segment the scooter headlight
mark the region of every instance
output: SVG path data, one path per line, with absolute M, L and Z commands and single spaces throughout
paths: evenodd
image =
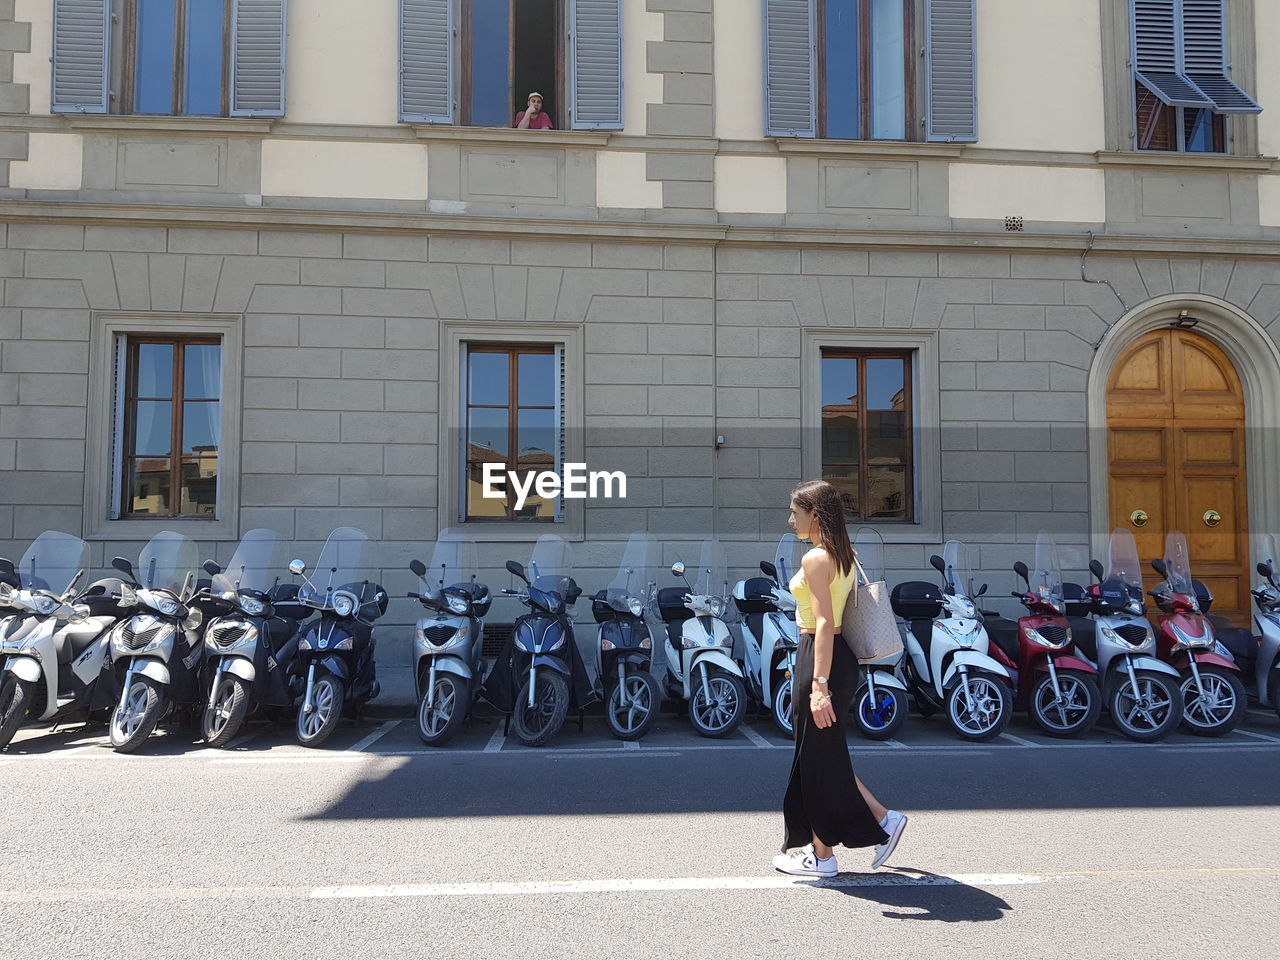
M 633 616 L 639 617 L 643 614 L 644 608 L 643 602 L 636 598 L 628 598 L 628 608 Z
M 646 636 L 642 638 L 639 644 L 639 649 L 650 650 L 652 647 L 652 641 L 650 637 L 646 635 Z
M 723 597 L 709 597 L 707 605 L 711 615 L 716 618 L 723 617 L 725 610 L 725 602 Z
M 176 616 L 179 611 L 179 604 L 171 598 L 161 596 L 154 598 L 154 606 L 160 613 L 166 616 Z
M 344 618 L 350 616 L 354 608 L 354 601 L 349 595 L 340 593 L 335 595 L 333 599 L 333 609 L 336 615 Z
M 239 597 L 238 602 L 243 612 L 249 616 L 257 617 L 262 615 L 265 610 L 265 604 L 260 600 L 250 597 Z
M 1027 629 L 1027 635 L 1030 640 L 1038 645 L 1051 650 L 1059 650 L 1064 648 L 1070 644 L 1070 633 L 1066 634 L 1063 640 L 1057 641 L 1051 640 L 1047 638 L 1037 630 L 1033 629 Z
M 45 616 L 49 615 L 55 612 L 61 604 L 56 598 L 44 595 L 37 595 L 34 599 L 33 605 L 36 613 Z
M 455 595 L 448 595 L 448 607 L 450 611 L 456 614 L 463 614 L 467 613 L 469 606 L 468 600 L 463 597 Z
M 977 635 L 977 629 L 966 631 L 955 628 L 941 620 L 937 620 L 934 624 L 958 644 L 967 647 L 972 646 L 976 639 Z

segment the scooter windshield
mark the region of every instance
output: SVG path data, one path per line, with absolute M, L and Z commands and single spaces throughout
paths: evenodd
M 727 597 L 730 591 L 727 581 L 727 561 L 723 544 L 715 539 L 707 539 L 702 543 L 696 580 L 694 584 L 694 591 L 697 595 Z
M 805 554 L 811 547 L 810 542 L 799 539 L 793 532 L 789 532 L 781 537 L 772 556 L 772 561 L 776 567 L 780 584 L 786 588 L 790 580 L 801 568 L 802 561 Z
M 1122 528 L 1116 528 L 1111 535 L 1109 546 L 1109 561 L 1105 580 L 1109 582 L 1114 581 L 1124 584 L 1129 589 L 1131 596 L 1136 589 L 1136 596 L 1142 598 L 1142 574 L 1136 542 L 1131 532 Z
M 49 530 L 39 535 L 22 557 L 18 570 L 22 589 L 28 590 L 41 590 L 60 595 L 66 591 L 78 571 L 86 568 L 87 546 L 83 540 L 70 534 Z
M 660 545 L 649 533 L 635 532 L 629 536 L 617 572 L 606 588 L 606 599 L 615 609 L 626 610 L 630 599 L 636 599 L 645 602 L 649 599 L 651 586 L 655 579 L 660 553 Z
M 299 599 L 304 602 L 327 605 L 333 592 L 347 586 L 369 579 L 369 572 L 374 562 L 373 541 L 359 529 L 348 527 L 340 527 L 332 531 L 322 549 L 315 567 L 308 575 L 308 580 L 299 591 Z
M 460 584 L 469 584 L 478 571 L 477 545 L 458 528 L 447 528 L 439 532 L 425 577 L 420 578 L 421 592 L 425 595 L 433 591 L 437 592 L 444 588 Z
M 1163 559 L 1166 567 L 1166 579 L 1170 589 L 1175 593 L 1194 597 L 1194 588 L 1192 580 L 1188 547 L 1185 535 L 1179 531 L 1169 531 L 1166 536 Z
M 1043 603 L 1051 606 L 1060 613 L 1065 610 L 1064 589 L 1056 543 L 1052 535 L 1044 532 L 1038 534 L 1035 546 L 1035 565 L 1030 574 L 1030 590 Z
M 859 528 L 855 535 L 854 546 L 858 560 L 870 583 L 886 580 L 885 550 L 883 538 L 877 530 L 865 526 Z
M 266 592 L 274 585 L 278 539 L 276 531 L 264 528 L 256 528 L 245 533 L 230 560 L 222 572 L 211 577 L 211 589 L 215 595 L 234 595 L 240 590 Z
M 563 598 L 567 598 L 568 588 L 567 581 L 572 578 L 573 564 L 572 550 L 570 544 L 557 534 L 544 534 L 535 543 L 527 570 L 531 586 L 537 589 L 558 594 Z
M 173 531 L 160 531 L 146 544 L 140 553 L 135 573 L 141 586 L 148 589 L 168 589 L 176 593 L 181 590 L 188 575 L 196 569 L 198 562 L 196 544 L 184 535 Z
M 948 592 L 955 596 L 974 599 L 969 551 L 965 544 L 956 540 L 948 540 L 944 546 L 943 557 L 945 567 Z
M 1277 546 L 1280 546 L 1280 537 L 1270 534 L 1259 534 L 1256 539 L 1257 561 L 1268 564 L 1272 571 L 1270 579 L 1273 585 L 1280 585 L 1280 554 L 1277 550 Z

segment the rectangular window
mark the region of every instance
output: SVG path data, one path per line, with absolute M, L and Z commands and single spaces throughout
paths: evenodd
M 1225 0 L 1131 0 L 1132 55 L 1134 94 L 1134 150 L 1222 153 L 1228 150 L 1227 115 L 1259 113 L 1261 107 L 1230 78 L 1227 54 L 1227 22 Z
M 126 6 L 126 65 L 132 69 L 125 77 L 126 101 L 134 114 L 227 116 L 229 111 L 228 65 L 230 57 L 232 3 L 228 0 L 132 0 Z
M 911 354 L 899 352 L 823 350 L 821 357 L 821 414 L 822 476 L 838 488 L 851 520 L 914 522 L 915 491 L 912 423 Z
M 879 139 L 902 140 L 908 137 L 909 92 L 914 87 L 914 60 L 910 53 L 917 45 L 906 41 L 913 31 L 912 4 L 907 0 L 817 0 L 818 110 L 818 137 L 845 139 Z
M 124 365 L 117 410 L 120 445 L 119 516 L 126 518 L 153 517 L 216 517 L 221 438 L 222 343 L 220 339 L 153 336 L 122 336 L 118 349 Z
M 514 127 L 516 115 L 525 108 L 529 93 L 538 92 L 544 97 L 542 109 L 554 127 L 565 127 L 560 93 L 563 87 L 561 38 L 563 18 L 562 0 L 462 0 L 462 71 L 461 121 L 464 125 Z
M 559 472 L 563 439 L 563 387 L 561 355 L 555 344 L 503 345 L 474 343 L 467 345 L 464 362 L 463 447 L 465 452 L 464 516 L 466 520 L 554 521 L 560 518 L 560 497 L 541 497 L 533 488 L 522 508 L 517 508 L 514 493 L 506 499 L 483 498 L 485 463 L 499 464 L 504 480 L 511 472 L 522 478 L 541 472 Z

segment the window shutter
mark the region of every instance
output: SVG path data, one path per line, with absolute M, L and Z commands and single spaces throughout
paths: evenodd
M 765 136 L 816 138 L 817 128 L 815 66 L 816 58 L 814 12 L 814 0 L 764 0 L 765 109 Z
M 621 129 L 623 125 L 622 21 L 622 0 L 569 0 L 569 109 L 572 129 Z
M 954 142 L 973 142 L 977 140 L 976 31 L 976 0 L 926 0 L 926 33 L 924 50 L 926 107 L 925 112 L 926 140 L 931 141 Z
M 1183 34 L 1184 74 L 1211 102 L 1218 113 L 1260 113 L 1262 108 L 1228 77 L 1226 49 L 1226 20 L 1223 0 L 1182 0 L 1183 12 Z
M 107 113 L 109 109 L 108 73 L 110 42 L 110 0 L 54 0 L 52 103 L 52 112 L 83 113 Z
M 109 514 L 110 519 L 119 519 L 122 501 L 124 436 L 124 422 L 127 351 L 127 337 L 118 334 L 113 344 L 113 375 L 111 425 L 111 468 Z
M 286 0 L 234 0 L 232 31 L 231 70 L 231 116 L 284 116 L 285 105 Z
M 400 100 L 399 115 L 401 122 L 453 123 L 454 111 L 453 93 L 455 67 L 453 9 L 453 0 L 400 0 L 399 13 Z
M 1131 0 L 1131 13 L 1133 28 L 1133 59 L 1136 79 L 1167 105 L 1201 108 L 1211 106 L 1210 100 L 1182 72 L 1180 51 L 1182 34 L 1178 14 L 1178 0 Z

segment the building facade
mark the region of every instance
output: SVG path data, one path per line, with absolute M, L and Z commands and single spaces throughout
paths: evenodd
M 928 559 L 948 537 L 967 541 L 993 597 L 1006 597 L 1038 531 L 1056 535 L 1067 573 L 1078 580 L 1115 525 L 1135 531 L 1146 560 L 1172 528 L 1189 533 L 1193 562 L 1227 614 L 1245 612 L 1257 533 L 1280 530 L 1280 64 L 1261 54 L 1280 33 L 1280 7 L 1252 0 L 232 0 L 9 0 L 0 3 L 0 547 L 15 554 L 45 528 L 82 533 L 100 570 L 162 529 L 179 529 L 224 562 L 245 530 L 268 526 L 310 563 L 331 527 L 353 525 L 380 541 L 381 578 L 396 598 L 414 585 L 406 566 L 450 526 L 481 543 L 482 580 L 505 587 L 504 560 L 525 560 L 536 537 L 554 531 L 573 543 L 581 584 L 592 593 L 611 577 L 627 532 L 643 529 L 664 542 L 664 561 L 691 557 L 703 536 L 724 542 L 735 577 L 748 574 L 786 527 L 788 490 L 803 477 L 833 477 L 855 520 L 884 536 L 890 578 L 928 578 Z M 575 464 L 627 476 L 626 497 L 485 499 L 484 464 L 521 475 Z M 394 599 L 380 659 L 404 663 L 415 606 Z M 541 92 L 553 130 L 511 129 L 532 90 Z M 492 618 L 510 621 L 518 609 L 502 599 Z

